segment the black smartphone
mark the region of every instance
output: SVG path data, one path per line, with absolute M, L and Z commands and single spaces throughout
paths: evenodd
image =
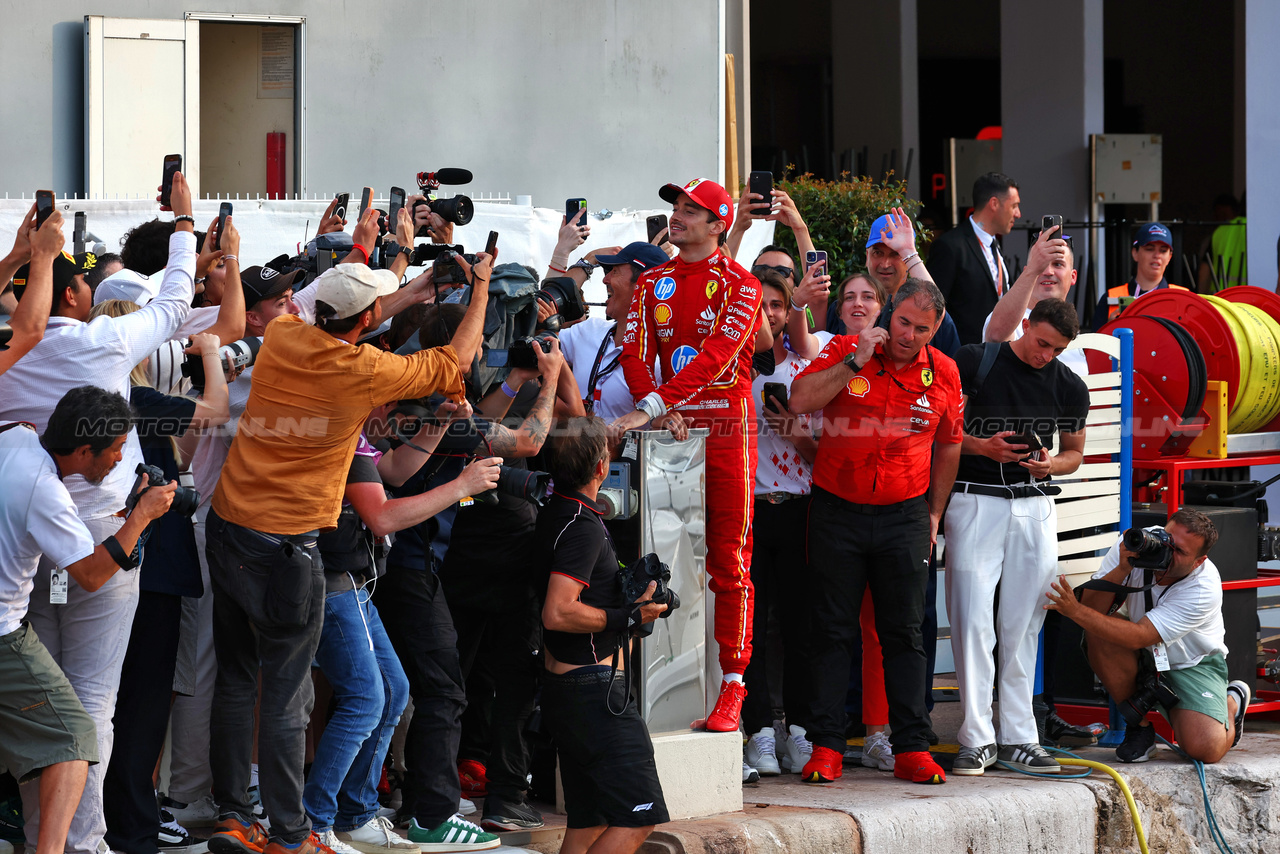
M 762 195 L 762 200 L 753 201 L 753 213 L 767 214 L 772 204 L 773 174 L 769 171 L 754 171 L 749 174 L 748 192 Z
M 1044 215 L 1042 218 L 1042 232 L 1046 231 L 1057 226 L 1058 230 L 1053 236 L 1054 239 L 1063 237 L 1062 231 L 1063 219 L 1062 215 Z
M 212 248 L 216 251 L 220 249 L 226 219 L 233 215 L 233 205 L 229 202 L 223 202 L 220 204 L 215 236 Z
M 768 382 L 764 384 L 762 391 L 762 398 L 764 407 L 773 412 L 780 412 L 775 404 L 774 399 L 781 401 L 784 406 L 788 406 L 788 397 L 786 384 L 773 382 Z
M 370 187 L 364 187 L 362 191 L 359 213 L 360 217 L 362 218 L 366 210 L 370 206 L 373 196 L 373 189 Z
M 668 219 L 666 214 L 657 214 L 647 218 L 646 222 L 648 237 L 648 242 L 652 243 L 656 236 L 668 228 Z M 668 242 L 667 237 L 664 235 L 658 246 Z
M 74 217 L 73 242 L 73 250 L 76 255 L 85 252 L 85 246 L 87 226 L 87 219 L 86 212 L 82 211 L 76 211 Z
M 828 256 L 826 251 L 822 250 L 812 250 L 807 252 L 805 256 L 806 272 L 815 267 L 821 267 L 820 271 L 814 275 L 825 275 L 827 272 L 827 266 Z
M 1005 441 L 1010 444 L 1017 445 L 1027 445 L 1026 452 L 1029 454 L 1035 453 L 1041 450 L 1043 446 L 1039 438 L 1035 433 L 1028 432 L 1005 437 Z
M 173 175 L 181 170 L 182 158 L 181 154 L 171 154 L 164 157 L 160 201 L 162 207 L 170 207 Z
M 587 207 L 587 200 L 584 198 L 571 198 L 566 201 L 566 224 L 572 221 L 575 215 L 581 210 L 585 211 Z M 586 217 L 585 212 L 578 224 L 584 226 Z
M 484 252 L 492 258 L 496 251 L 499 234 L 497 231 L 490 231 Z
M 36 197 L 36 210 L 37 214 L 36 227 L 40 228 L 53 212 L 54 208 L 54 195 L 52 191 L 44 190 L 38 190 L 35 195 Z
M 393 233 L 397 226 L 399 212 L 404 206 L 406 198 L 405 189 L 394 186 L 390 189 L 388 215 L 388 227 Z
M 350 193 L 340 193 L 335 196 L 337 203 L 334 209 L 334 214 L 345 221 L 349 204 Z

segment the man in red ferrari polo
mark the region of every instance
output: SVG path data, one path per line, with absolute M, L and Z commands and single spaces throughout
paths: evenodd
M 621 363 L 638 408 L 614 422 L 617 429 L 636 429 L 676 411 L 690 427 L 710 429 L 706 458 L 707 508 L 707 568 L 715 598 L 714 628 L 724 680 L 716 706 L 705 722 L 709 731 L 736 731 L 746 690 L 742 678 L 751 654 L 753 590 L 749 575 L 752 544 L 753 488 L 756 453 L 755 417 L 751 394 L 751 365 L 762 297 L 760 281 L 720 250 L 733 219 L 733 203 L 721 184 L 697 178 L 682 187 L 668 183 L 658 194 L 674 206 L 669 219 L 669 240 L 680 252 L 671 262 L 648 270 L 638 279 L 623 338 Z
M 816 458 L 808 526 L 808 581 L 812 605 L 811 667 L 807 727 L 814 751 L 801 776 L 808 782 L 829 782 L 841 776 L 845 734 L 845 697 L 852 642 L 858 631 L 862 595 L 870 590 L 882 650 L 896 777 L 920 783 L 945 783 L 945 774 L 928 752 L 931 723 L 926 705 L 925 658 L 921 633 L 931 548 L 957 472 L 963 435 L 963 400 L 955 361 L 928 345 L 945 312 L 945 301 L 934 283 L 908 277 L 892 300 L 888 328 L 874 327 L 857 336 L 836 336 L 792 385 L 790 407 L 796 413 L 823 411 L 823 430 Z

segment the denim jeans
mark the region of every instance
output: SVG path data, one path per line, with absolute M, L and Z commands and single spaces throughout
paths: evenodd
M 254 711 L 261 669 L 262 700 L 259 715 L 258 751 L 262 804 L 271 821 L 271 838 L 289 845 L 306 840 L 312 829 L 302 803 L 305 730 L 315 701 L 310 671 L 319 642 L 324 611 L 325 579 L 315 533 L 292 536 L 268 535 L 224 521 L 213 511 L 208 514 L 206 551 L 214 595 L 213 638 L 218 664 L 210 736 L 214 797 L 221 815 L 252 821 L 253 808 L 248 795 L 254 739 Z
M 304 806 L 316 833 L 331 829 L 345 831 L 359 827 L 375 816 L 379 806 L 376 789 L 394 730 L 406 706 L 409 692 L 408 680 L 367 591 L 358 588 L 326 595 L 324 619 L 316 661 L 333 689 L 336 708 L 320 739 L 303 793 Z

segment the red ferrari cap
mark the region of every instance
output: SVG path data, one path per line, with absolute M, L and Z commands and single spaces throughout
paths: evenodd
M 686 194 L 696 203 L 715 214 L 728 228 L 733 223 L 733 210 L 731 197 L 719 183 L 705 179 L 695 178 L 682 187 L 674 184 L 668 184 L 659 189 L 661 199 L 674 204 L 681 194 Z

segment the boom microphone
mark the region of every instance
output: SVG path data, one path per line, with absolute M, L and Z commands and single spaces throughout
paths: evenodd
M 457 168 L 444 168 L 432 173 L 424 172 L 418 173 L 417 179 L 420 184 L 425 183 L 457 185 L 470 183 L 473 179 L 473 173 L 469 170 Z

